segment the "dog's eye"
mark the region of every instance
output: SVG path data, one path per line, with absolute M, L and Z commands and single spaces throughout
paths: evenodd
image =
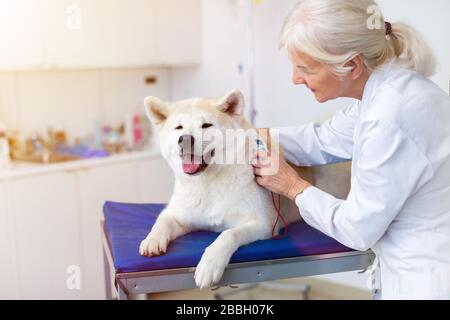
M 179 125 L 179 126 L 174 129 L 176 130 L 182 130 L 183 128 L 183 126 Z
M 206 129 L 211 127 L 214 125 L 207 123 L 206 123 L 202 125 L 202 129 Z

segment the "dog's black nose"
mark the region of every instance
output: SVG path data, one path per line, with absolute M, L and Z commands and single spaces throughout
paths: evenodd
M 178 143 L 180 147 L 185 148 L 190 148 L 194 146 L 195 140 L 193 136 L 189 135 L 184 135 L 180 137 Z

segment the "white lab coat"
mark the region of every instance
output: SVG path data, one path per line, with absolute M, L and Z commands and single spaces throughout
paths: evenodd
M 380 262 L 381 299 L 450 299 L 450 104 L 448 95 L 436 86 L 433 82 L 414 72 L 389 63 L 371 75 L 365 87 L 362 100 L 346 110 L 340 111 L 329 121 L 321 125 L 314 124 L 293 128 L 279 128 L 279 139 L 289 161 L 296 165 L 313 166 L 353 160 L 352 169 L 351 192 L 346 200 L 340 200 L 314 187 L 308 189 L 295 200 L 306 223 L 353 249 L 364 251 L 370 248 L 375 252 Z M 273 128 L 272 134 L 277 135 Z

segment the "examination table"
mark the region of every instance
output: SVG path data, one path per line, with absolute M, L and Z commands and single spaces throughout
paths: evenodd
M 194 232 L 171 242 L 165 255 L 150 258 L 139 256 L 139 243 L 146 237 L 160 212 L 165 208 L 164 204 L 128 204 L 109 202 L 104 204 L 104 222 L 102 220 L 107 298 L 111 298 L 113 280 L 119 299 L 126 299 L 137 294 L 164 292 L 195 288 L 194 275 L 196 266 L 199 262 L 205 248 L 217 238 L 218 234 L 211 232 Z M 363 270 L 373 263 L 374 257 L 373 252 L 358 252 L 346 247 L 304 223 L 289 225 L 288 233 L 283 239 L 259 241 L 240 248 L 232 257 L 219 285 L 224 286 L 234 284 L 251 283 L 342 272 Z M 111 279 L 112 269 L 114 274 Z

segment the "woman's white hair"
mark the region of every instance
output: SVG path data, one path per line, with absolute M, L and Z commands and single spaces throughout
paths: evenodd
M 415 29 L 404 23 L 392 23 L 392 32 L 386 36 L 385 20 L 374 0 L 300 0 L 285 21 L 280 38 L 280 48 L 286 48 L 289 53 L 297 51 L 302 52 L 331 67 L 337 75 L 344 75 L 349 72 L 350 68 L 344 65 L 360 53 L 367 68 L 371 72 L 395 58 L 398 64 L 415 71 L 427 77 L 434 74 L 436 66 L 436 60 L 432 50 Z

